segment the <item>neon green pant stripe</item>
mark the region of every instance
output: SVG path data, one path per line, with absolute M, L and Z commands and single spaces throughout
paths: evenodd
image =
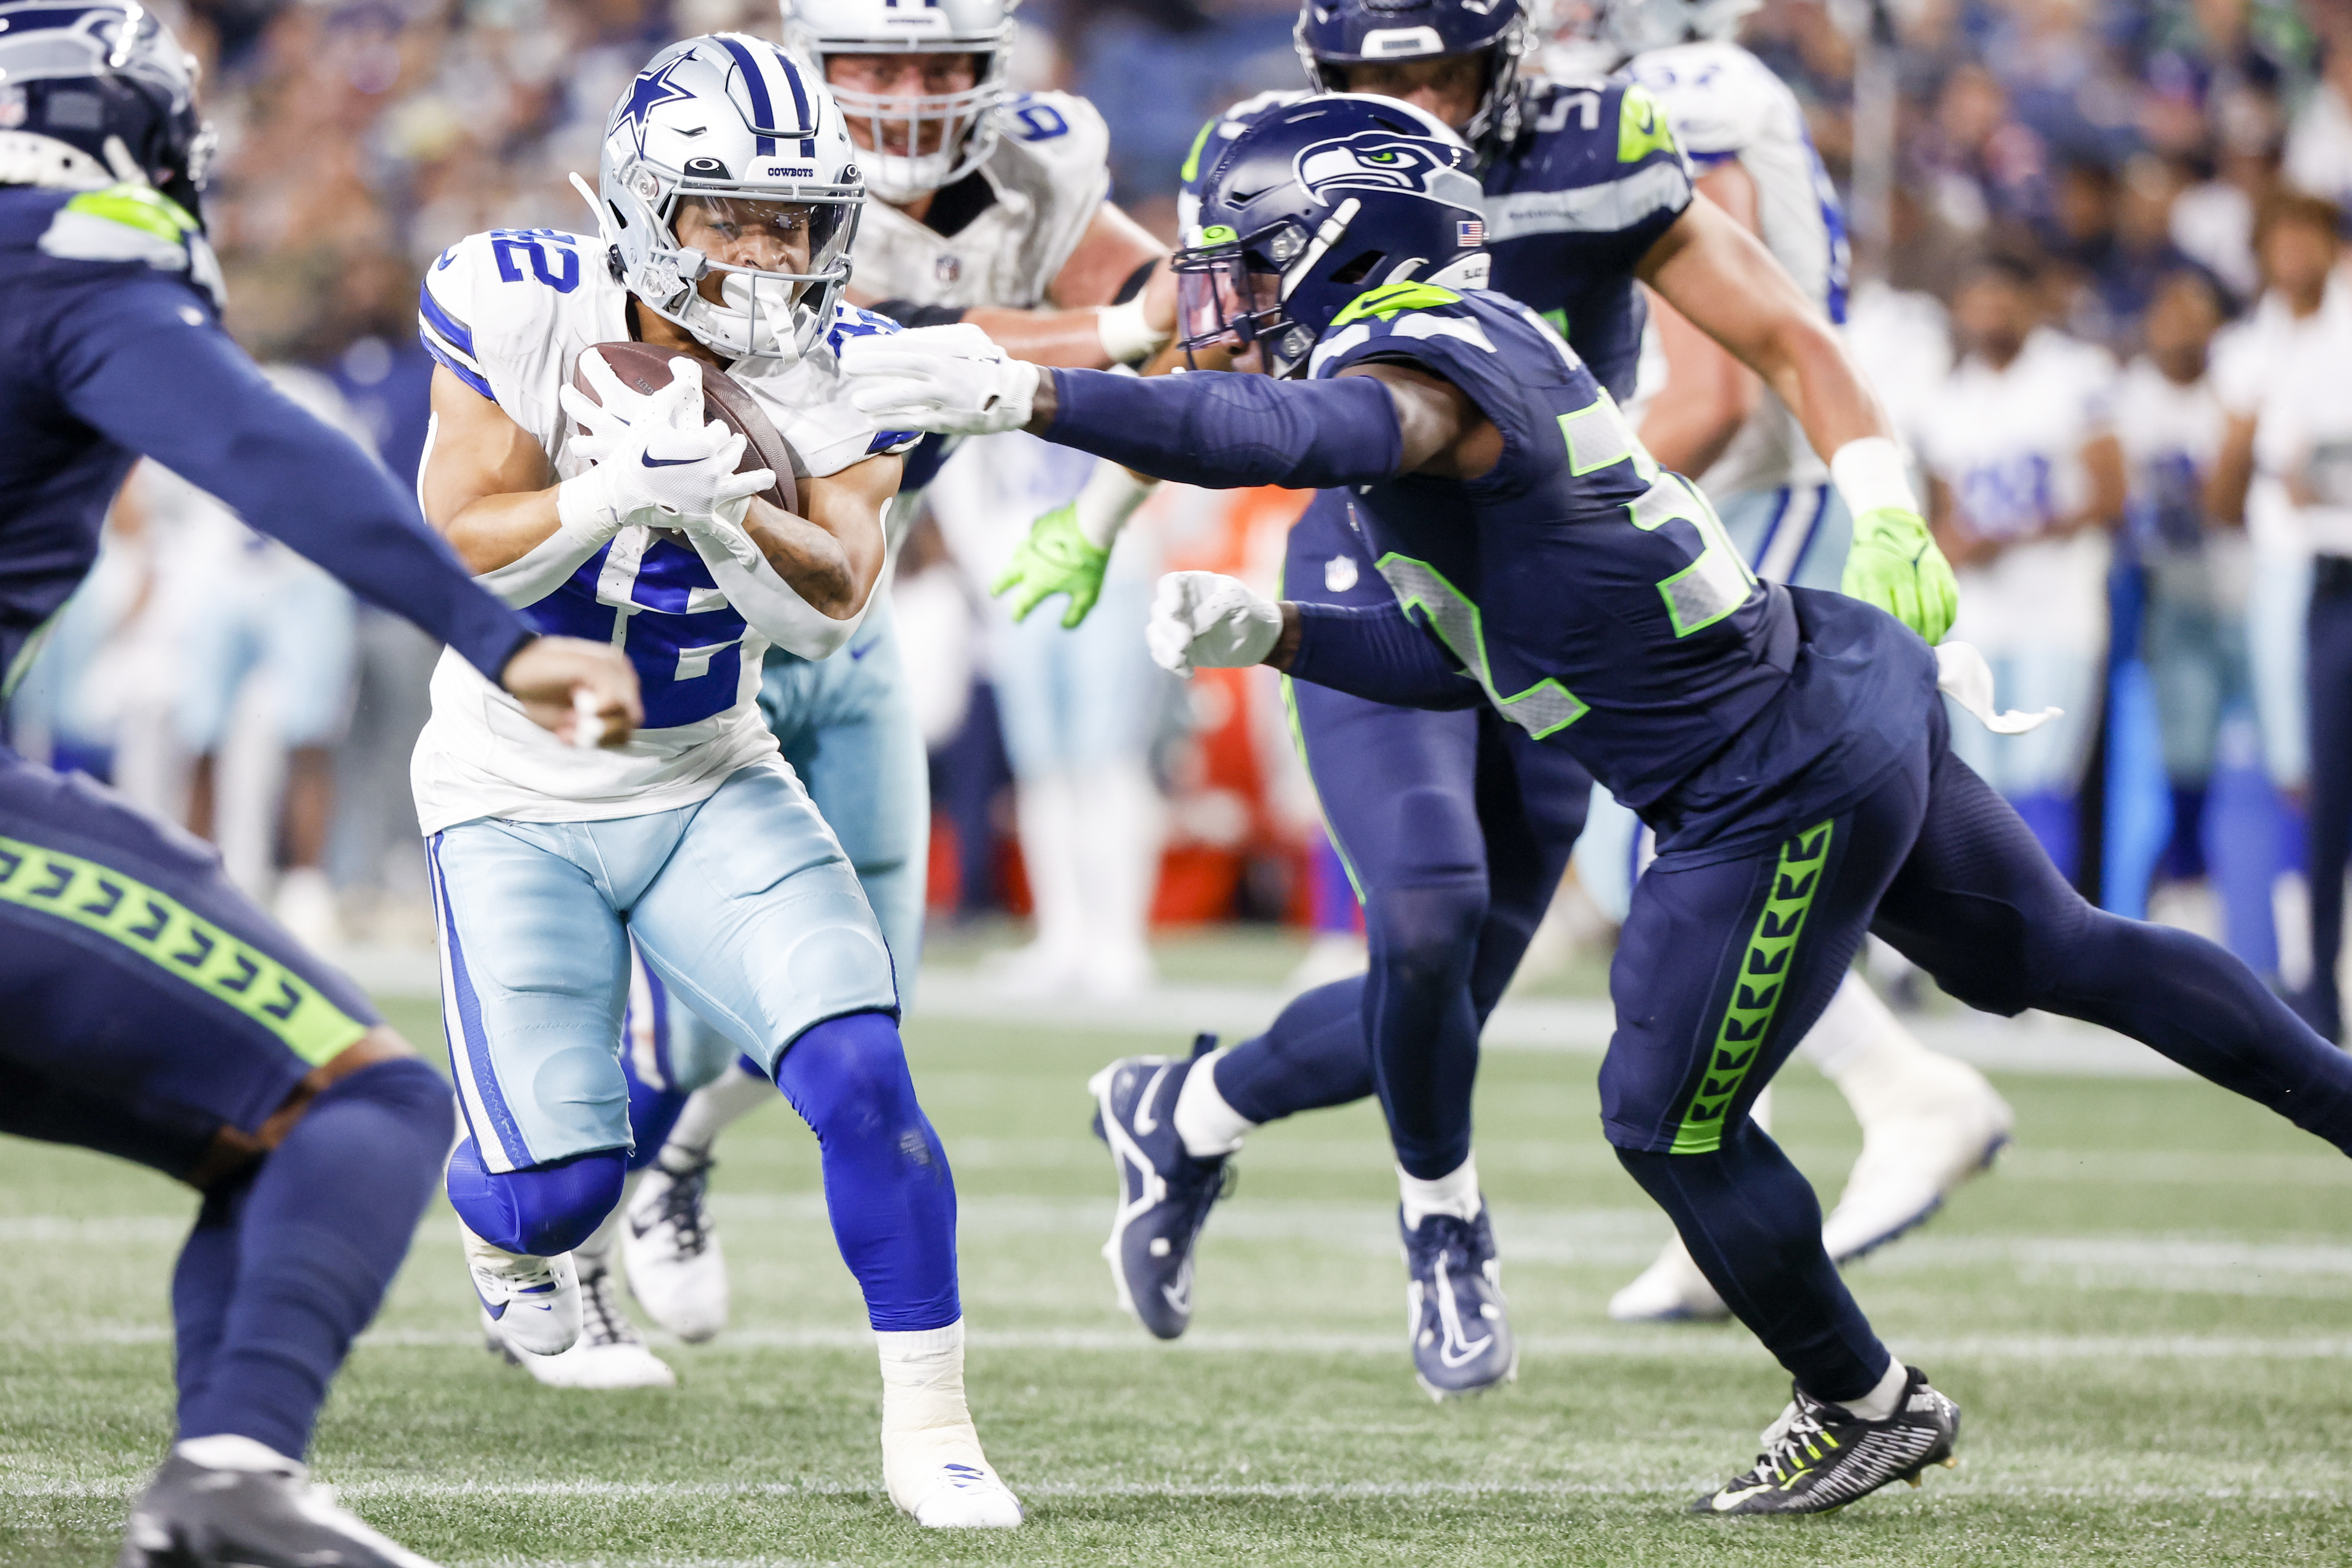
M 0 836 L 0 900 L 58 918 L 106 936 L 207 995 L 242 1013 L 272 1033 L 295 1055 L 315 1065 L 325 1063 L 367 1033 L 369 1026 L 347 1015 L 275 959 L 199 916 L 167 895 L 100 863 Z
M 1716 1037 L 1706 1072 L 1676 1133 L 1671 1153 L 1712 1153 L 1721 1146 L 1723 1120 L 1767 1039 L 1785 991 L 1794 953 L 1825 868 L 1833 822 L 1825 822 L 1787 841 L 1780 851 L 1769 894 L 1757 920 Z

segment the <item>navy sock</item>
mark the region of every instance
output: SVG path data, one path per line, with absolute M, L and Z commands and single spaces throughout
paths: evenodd
M 1353 1102 L 1374 1093 L 1371 1055 L 1365 1033 L 1363 998 L 1368 977 L 1359 975 L 1315 988 L 1290 1001 L 1264 1035 L 1246 1040 L 1218 1058 L 1214 1072 L 1214 1086 L 1234 1111 L 1259 1126 L 1305 1110 Z
M 1364 998 L 1366 1031 L 1371 1040 L 1375 1075 L 1399 1164 L 1411 1177 L 1434 1181 L 1459 1169 L 1470 1155 L 1473 1088 L 1478 1058 L 1478 1023 L 1469 984 L 1488 903 L 1484 875 L 1381 890 L 1366 906 L 1371 960 Z
M 952 1178 L 940 1142 L 918 1102 L 897 1026 L 886 1014 L 868 1012 L 827 1020 L 805 1031 L 783 1052 L 775 1075 L 779 1089 L 817 1135 L 829 1217 L 845 1262 L 861 1285 L 872 1327 L 878 1331 L 920 1331 L 949 1326 L 961 1317 L 956 1254 L 956 1202 Z
M 1807 1393 L 1835 1404 L 1865 1395 L 1884 1377 L 1890 1360 L 1822 1246 L 1819 1201 L 1804 1177 L 1764 1131 L 1745 1119 L 1711 1154 L 1669 1154 L 1616 1149 L 1620 1163 L 1672 1218 L 1694 1260 L 1729 1309 L 1760 1340 Z
M 184 1358 L 179 1417 L 180 1438 L 231 1434 L 250 1437 L 288 1457 L 301 1458 L 328 1385 L 404 1257 L 453 1127 L 449 1089 L 433 1069 L 412 1058 L 367 1067 L 327 1089 L 236 1193 L 207 1203 L 174 1282 L 174 1314 L 185 1310 L 192 1355 Z
M 508 1252 L 549 1258 L 572 1250 L 592 1235 L 620 1200 L 627 1163 L 625 1152 L 617 1149 L 594 1152 L 509 1173 L 491 1173 L 482 1164 L 478 1146 L 470 1135 L 459 1142 L 446 1162 L 446 1192 L 452 1206 L 474 1235 Z

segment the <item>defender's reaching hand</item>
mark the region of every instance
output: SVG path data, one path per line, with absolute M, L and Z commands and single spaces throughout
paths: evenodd
M 624 654 L 609 644 L 561 637 L 541 637 L 526 642 L 508 661 L 499 679 L 504 689 L 520 701 L 530 720 L 573 744 L 583 743 L 577 731 L 581 722 L 593 721 L 600 727 L 593 743 L 614 747 L 628 741 L 644 718 L 638 677 Z
M 1914 511 L 1884 507 L 1864 512 L 1854 520 L 1853 540 L 1841 582 L 1843 593 L 1885 610 L 1933 645 L 1942 640 L 1957 614 L 1957 586 L 1952 567 L 1934 541 L 1926 522 Z
M 1195 668 L 1244 668 L 1265 661 L 1282 634 L 1284 620 L 1281 605 L 1258 595 L 1239 580 L 1213 573 L 1189 571 L 1165 574 L 1160 581 L 1145 636 L 1154 661 L 1169 671 L 1189 679 Z
M 1042 374 L 1036 365 L 1011 358 L 979 328 L 961 323 L 856 339 L 844 345 L 840 363 L 852 381 L 850 397 L 858 408 L 882 426 L 958 435 L 987 435 L 1019 428 L 1030 422 Z

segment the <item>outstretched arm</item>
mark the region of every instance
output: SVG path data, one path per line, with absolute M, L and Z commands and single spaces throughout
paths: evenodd
M 175 286 L 160 283 L 93 291 L 50 323 L 60 395 L 79 417 L 126 447 L 143 453 L 222 500 L 250 524 L 318 563 L 364 599 L 403 616 L 451 647 L 490 680 L 502 682 L 546 727 L 569 732 L 574 704 L 583 699 L 607 743 L 625 740 L 642 716 L 635 674 L 616 652 L 564 639 L 534 639 L 527 623 L 479 586 L 419 519 L 415 501 L 350 438 L 306 413 L 273 387 L 233 342 L 189 302 L 194 296 Z

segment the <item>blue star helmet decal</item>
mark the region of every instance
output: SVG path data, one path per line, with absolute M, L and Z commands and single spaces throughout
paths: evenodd
M 625 123 L 633 126 L 637 153 L 643 156 L 648 117 L 652 110 L 665 102 L 691 100 L 693 93 L 669 81 L 670 75 L 693 57 L 682 54 L 654 69 L 636 75 L 627 98 L 615 110 L 612 129 L 616 130 Z

